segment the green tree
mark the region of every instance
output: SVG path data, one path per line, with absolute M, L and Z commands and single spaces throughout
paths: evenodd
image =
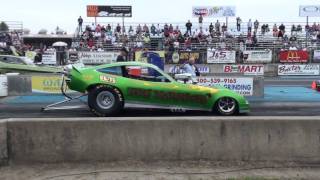
M 4 22 L 2 21 L 0 24 L 0 31 L 8 31 L 9 29 L 8 25 Z

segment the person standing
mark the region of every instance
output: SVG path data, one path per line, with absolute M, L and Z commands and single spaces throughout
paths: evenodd
M 209 27 L 209 31 L 211 35 L 212 33 L 214 28 L 212 23 L 210 23 Z
M 192 34 L 191 30 L 192 26 L 192 24 L 189 19 L 187 23 L 186 22 L 187 35 L 188 33 L 190 37 Z
M 203 28 L 202 27 L 203 19 L 203 17 L 201 13 L 198 20 L 199 22 L 199 29 Z
M 195 58 L 191 56 L 190 55 L 189 61 L 183 65 L 181 69 L 186 73 L 187 73 L 191 74 L 192 82 L 194 85 L 197 82 L 196 79 L 197 76 L 200 76 L 200 73 L 198 68 L 197 67 L 196 65 L 195 67 Z
M 259 23 L 257 19 L 254 23 L 254 30 L 256 33 L 259 27 Z
M 116 62 L 123 62 L 128 61 L 128 50 L 124 47 L 123 47 L 120 52 L 120 56 L 119 54 L 116 60 Z
M 81 33 L 83 32 L 82 28 L 83 20 L 81 16 L 79 16 L 78 21 L 78 32 Z
M 242 21 L 240 17 L 238 17 L 236 19 L 237 29 L 238 33 L 241 29 L 241 25 Z
M 216 32 L 218 32 L 219 34 L 220 30 L 220 22 L 217 20 L 215 24 L 215 28 Z
M 249 33 L 251 33 L 252 29 L 252 22 L 250 18 L 247 24 L 248 32 Z

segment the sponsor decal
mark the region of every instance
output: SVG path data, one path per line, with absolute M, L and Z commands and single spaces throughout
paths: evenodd
M 252 96 L 253 94 L 253 78 L 243 78 L 223 77 L 198 77 L 197 80 L 198 80 L 198 84 L 203 86 L 207 86 L 211 87 L 212 86 L 219 85 L 229 89 L 237 92 L 242 95 L 247 96 Z
M 241 64 L 237 65 L 224 65 L 224 67 L 223 68 L 225 73 L 243 73 L 245 75 L 264 75 L 264 65 L 248 65 Z
M 181 93 L 176 92 L 172 91 L 163 91 L 146 89 L 136 88 L 128 88 L 128 94 L 131 96 L 146 98 L 159 99 L 159 100 L 168 101 L 178 101 L 182 102 L 189 101 L 196 103 L 202 104 L 206 104 L 208 101 L 208 96 L 204 95 L 197 94 Z
M 319 75 L 319 65 L 296 65 L 292 64 L 294 65 L 279 65 L 278 68 L 278 75 Z
M 112 84 L 116 83 L 116 79 L 112 77 L 104 76 L 106 75 L 101 75 L 100 77 L 100 81 L 101 81 L 109 83 L 114 83 Z

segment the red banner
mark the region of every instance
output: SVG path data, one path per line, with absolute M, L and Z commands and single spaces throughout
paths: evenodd
M 304 63 L 308 62 L 309 57 L 309 53 L 307 51 L 299 50 L 287 50 L 285 51 L 281 51 L 279 55 L 279 59 L 281 63 Z

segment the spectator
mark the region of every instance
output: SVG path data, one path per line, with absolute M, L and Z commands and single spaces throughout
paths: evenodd
M 215 24 L 215 29 L 218 34 L 220 31 L 220 22 L 217 20 Z
M 186 22 L 186 27 L 188 35 L 191 36 L 192 23 L 191 23 L 189 19 L 187 23 Z
M 111 31 L 111 27 L 109 23 L 107 26 L 107 31 L 110 32 Z
M 297 32 L 302 32 L 302 27 L 299 23 L 297 27 Z
M 273 29 L 273 35 L 274 37 L 278 36 L 278 29 L 276 24 L 274 24 Z
M 259 27 L 259 23 L 257 19 L 254 23 L 254 30 L 256 33 Z
M 143 27 L 143 32 L 148 33 L 149 33 L 149 29 L 147 25 L 145 23 Z
M 119 33 L 121 33 L 121 27 L 119 23 L 118 23 L 116 28 L 116 32 Z
M 137 35 L 141 33 L 142 31 L 142 29 L 139 23 L 138 26 L 136 28 L 136 33 Z
M 209 28 L 210 35 L 212 33 L 214 28 L 212 23 L 210 23 Z
M 161 25 L 157 24 L 156 33 L 157 31 L 157 36 L 160 36 L 161 30 L 160 26 Z
M 238 17 L 236 19 L 237 29 L 238 33 L 241 29 L 241 25 L 242 21 L 240 17 Z
M 283 31 L 279 30 L 281 31 L 279 31 L 277 37 L 278 35 L 278 40 L 279 38 L 283 38 Z
M 129 36 L 133 36 L 133 31 L 134 33 L 133 27 L 130 25 L 128 32 Z
M 173 27 L 171 23 L 169 26 L 169 33 L 173 33 Z
M 128 52 L 126 48 L 124 47 L 123 46 L 120 52 L 120 55 L 118 56 L 116 60 L 117 62 L 121 62 L 128 61 Z
M 285 25 L 284 27 L 283 23 L 279 26 L 279 30 L 282 31 L 282 34 L 286 33 L 285 32 Z
M 225 23 L 223 23 L 222 28 L 222 34 L 224 35 L 227 30 L 227 27 Z
M 101 27 L 99 23 L 96 27 L 95 32 L 101 33 L 99 32 L 101 32 Z
M 250 32 L 251 34 L 252 28 L 252 23 L 250 18 L 247 24 L 248 32 Z
M 192 56 L 190 56 L 189 61 L 182 66 L 182 70 L 186 73 L 190 73 L 192 78 L 192 83 L 194 83 L 195 85 L 196 81 L 195 78 L 198 76 L 200 76 L 200 73 L 198 69 L 195 65 L 195 58 Z
M 156 26 L 155 28 L 154 24 L 152 24 L 150 29 L 151 31 L 151 33 L 154 37 L 156 33 Z
M 78 18 L 78 33 L 81 33 L 83 31 L 82 28 L 83 20 L 81 16 Z
M 198 20 L 199 22 L 199 28 L 202 28 L 203 18 L 202 14 L 201 13 Z
M 291 28 L 291 35 L 293 35 L 293 33 L 297 31 L 297 30 L 294 24 L 293 24 Z
M 264 23 L 261 27 L 261 34 L 264 35 L 266 31 L 266 27 Z
M 90 28 L 92 32 L 95 31 L 96 27 L 94 23 L 92 23 Z

